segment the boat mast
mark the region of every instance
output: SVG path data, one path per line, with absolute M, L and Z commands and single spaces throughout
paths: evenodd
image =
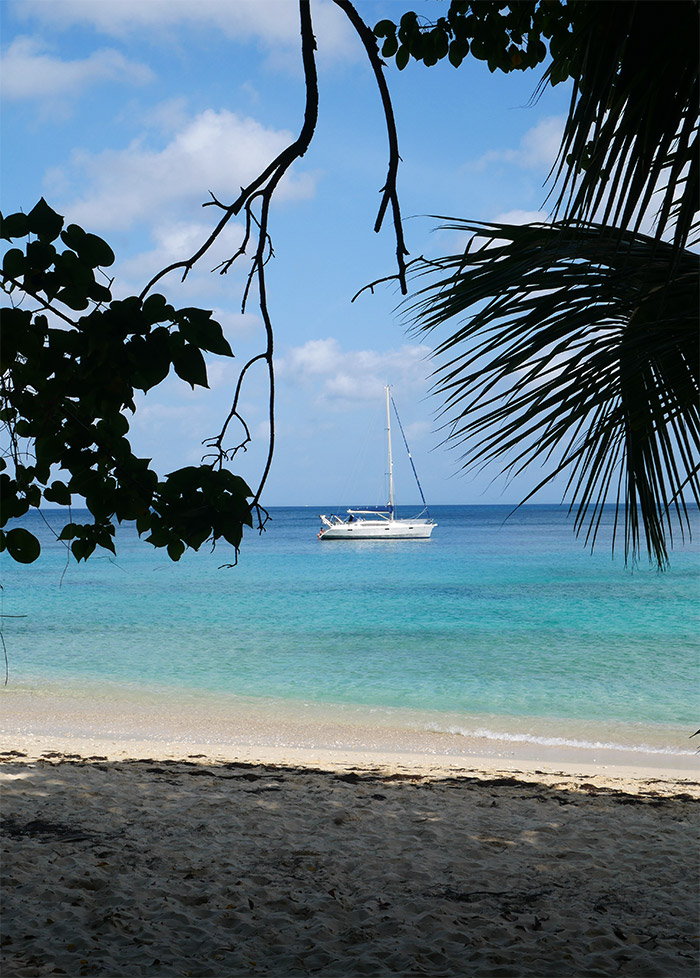
M 389 504 L 391 508 L 390 519 L 394 519 L 394 495 L 393 472 L 393 465 L 391 435 L 390 410 L 390 388 L 387 384 L 385 388 L 386 396 L 387 431 L 388 447 L 388 463 L 389 485 Z

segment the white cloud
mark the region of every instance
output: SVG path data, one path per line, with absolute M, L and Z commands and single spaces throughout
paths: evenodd
M 304 345 L 289 350 L 277 363 L 277 373 L 285 382 L 316 387 L 318 396 L 330 407 L 344 409 L 348 401 L 375 401 L 388 382 L 405 392 L 425 392 L 425 378 L 432 371 L 427 359 L 430 350 L 426 346 L 406 344 L 397 349 L 380 352 L 372 350 L 343 351 L 336 338 L 307 341 Z
M 240 187 L 251 181 L 294 137 L 287 131 L 266 128 L 254 119 L 223 110 L 219 112 L 209 109 L 189 120 L 163 149 L 153 149 L 141 140 L 134 141 L 126 150 L 117 151 L 109 150 L 96 155 L 81 153 L 73 156 L 71 173 L 56 171 L 51 178 L 56 185 L 70 181 L 89 188 L 71 202 L 62 205 L 73 221 L 95 230 L 127 229 L 138 222 L 155 221 L 177 201 L 180 211 L 186 202 L 198 206 L 207 199 L 209 190 L 225 203 L 235 199 Z M 314 194 L 314 179 L 309 173 L 291 173 L 281 183 L 275 199 L 308 198 Z
M 25 0 L 17 12 L 22 16 L 59 29 L 88 25 L 102 33 L 121 37 L 137 31 L 156 28 L 167 30 L 174 26 L 203 29 L 215 26 L 229 37 L 243 34 L 246 39 L 256 35 L 279 40 L 288 38 L 298 18 L 295 4 L 282 0 L 275 3 L 261 3 L 257 0 L 240 0 L 234 3 L 222 0 L 200 0 L 196 2 L 163 0 L 102 0 L 96 3 L 83 0 Z
M 561 141 L 565 120 L 563 116 L 544 118 L 523 136 L 518 154 L 518 164 L 525 167 L 550 166 L 554 163 Z
M 482 171 L 492 164 L 505 163 L 528 169 L 543 167 L 550 167 L 554 164 L 561 140 L 565 120 L 563 116 L 555 116 L 542 119 L 521 138 L 518 149 L 491 150 L 484 154 L 477 160 L 467 164 L 466 168 L 473 171 Z
M 521 225 L 546 222 L 548 217 L 547 213 L 541 210 L 533 211 L 522 210 L 516 209 L 499 214 L 493 219 L 494 223 Z
M 119 263 L 116 279 L 121 291 L 130 294 L 140 291 L 151 277 L 163 268 L 192 256 L 209 237 L 213 224 L 181 221 L 156 224 L 151 227 L 152 248 L 137 254 Z M 180 291 L 184 295 L 176 301 L 183 303 L 188 302 L 201 293 L 209 296 L 230 291 L 231 279 L 240 280 L 240 274 L 247 274 L 249 266 L 245 259 L 239 260 L 239 270 L 233 265 L 233 270 L 224 276 L 211 272 L 214 268 L 231 257 L 236 252 L 244 234 L 243 224 L 233 220 L 214 243 L 209 251 L 189 273 Z M 182 273 L 182 269 L 172 272 L 169 281 L 181 282 Z
M 155 130 L 168 137 L 187 126 L 190 118 L 186 99 L 181 96 L 176 96 L 140 111 L 139 117 L 141 125 L 147 129 Z M 133 104 L 123 111 L 128 111 L 133 120 L 134 114 Z
M 233 392 L 240 372 L 240 366 L 236 361 L 229 358 L 220 358 L 214 359 L 208 352 L 205 356 L 207 363 L 207 374 L 209 390 L 220 390 Z M 221 319 L 214 310 L 214 318 L 221 323 Z
M 410 444 L 421 442 L 434 436 L 434 427 L 433 423 L 423 420 L 418 420 L 404 426 L 406 437 Z
M 148 32 L 151 38 L 160 38 L 170 44 L 180 30 L 205 33 L 212 30 L 235 42 L 244 44 L 256 39 L 269 49 L 292 49 L 299 52 L 299 16 L 297 3 L 290 0 L 155 0 L 51 0 L 26 0 L 15 8 L 17 16 L 57 29 L 88 25 L 103 34 L 123 38 L 135 32 Z M 321 56 L 355 58 L 357 53 L 348 19 L 328 0 L 314 0 L 312 7 L 313 25 Z
M 51 54 L 47 45 L 35 38 L 23 36 L 15 39 L 3 54 L 0 71 L 4 99 L 27 99 L 48 98 L 52 100 L 82 93 L 87 87 L 98 83 L 111 81 L 143 84 L 152 80 L 153 76 L 150 68 L 129 60 L 116 50 L 102 49 L 94 52 L 87 58 L 81 60 L 65 61 Z
M 333 338 L 307 341 L 303 346 L 293 348 L 284 359 L 279 361 L 279 370 L 287 370 L 302 378 L 311 375 L 320 375 L 329 373 L 336 368 L 341 354 L 340 346 L 337 340 Z

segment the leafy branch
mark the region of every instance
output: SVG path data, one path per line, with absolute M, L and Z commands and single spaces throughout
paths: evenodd
M 2 499 L 0 546 L 19 562 L 30 563 L 40 555 L 39 540 L 24 527 L 3 528 L 44 501 L 69 507 L 68 520 L 58 535 L 77 560 L 87 559 L 98 545 L 114 553 L 114 521 L 135 520 L 138 532 L 177 561 L 187 547 L 197 549 L 207 540 L 225 539 L 238 550 L 244 525 L 252 525 L 249 488 L 240 477 L 208 465 L 184 467 L 160 479 L 148 460 L 135 457 L 128 440 L 127 409 L 133 413 L 135 390 L 148 391 L 162 382 L 171 370 L 191 386 L 208 386 L 203 351 L 229 357 L 233 355 L 220 326 L 207 311 L 193 308 L 175 309 L 159 294 L 116 301 L 95 275 L 115 261 L 107 242 L 75 225 L 64 226 L 64 219 L 42 200 L 27 214 L 11 214 L 2 220 L 1 236 L 8 241 L 26 239 L 25 248 L 11 247 L 4 256 L 0 281 L 10 304 L 1 310 L 2 344 L 0 351 L 0 422 L 6 431 L 7 447 L 0 459 L 0 492 Z M 73 523 L 70 508 L 75 496 L 83 498 L 94 522 L 81 524 Z M 59 469 L 66 481 L 53 477 Z M 84 314 L 71 316 L 66 309 Z
M 2 235 L 8 240 L 27 237 L 26 251 L 12 247 L 3 258 L 2 287 L 12 303 L 3 313 L 2 406 L 0 420 L 8 434 L 8 450 L 0 462 L 4 526 L 44 500 L 69 506 L 75 495 L 82 496 L 95 521 L 91 524 L 68 523 L 59 535 L 77 559 L 86 559 L 98 545 L 113 551 L 114 520 L 133 519 L 149 541 L 177 560 L 185 550 L 222 537 L 238 548 L 243 525 L 251 525 L 254 512 L 261 530 L 269 516 L 260 503 L 275 449 L 274 336 L 265 270 L 274 253 L 269 228 L 272 197 L 292 165 L 307 153 L 317 126 L 319 101 L 315 42 L 309 0 L 298 0 L 305 93 L 304 120 L 297 136 L 228 205 L 213 196 L 203 205 L 223 212 L 215 226 L 191 256 L 168 265 L 151 278 L 139 295 L 116 303 L 109 288 L 96 280 L 94 271 L 112 265 L 115 256 L 103 240 L 63 221 L 42 199 L 29 215 L 13 214 L 4 219 Z M 161 382 L 171 369 L 192 386 L 208 386 L 203 351 L 233 356 L 219 326 L 204 309 L 176 310 L 153 288 L 169 274 L 180 270 L 182 282 L 208 252 L 235 216 L 244 215 L 243 238 L 233 255 L 214 269 L 223 275 L 240 259 L 252 255 L 241 304 L 244 312 L 252 289 L 256 289 L 265 338 L 264 348 L 249 358 L 240 370 L 231 406 L 219 433 L 203 442 L 207 450 L 200 466 L 181 469 L 160 480 L 148 461 L 134 457 L 126 436 L 129 426 L 124 409 L 135 410 L 134 389 L 147 391 Z M 374 35 L 347 0 L 336 0 L 362 40 L 379 89 L 389 136 L 389 168 L 374 229 L 379 232 L 388 208 L 392 208 L 400 282 L 405 293 L 406 253 L 396 183 L 399 159 L 396 125 Z M 239 409 L 242 387 L 252 366 L 263 362 L 267 367 L 269 438 L 262 474 L 254 491 L 225 467 L 251 440 L 250 430 Z M 38 540 L 23 527 L 0 531 L 0 545 L 19 561 L 30 562 L 40 554 Z M 243 439 L 231 449 L 224 442 L 234 419 L 243 427 Z M 18 293 L 39 305 L 32 312 L 15 303 Z M 66 483 L 50 478 L 56 466 L 69 475 Z M 88 312 L 76 319 L 64 309 Z M 53 245 L 61 238 L 63 252 Z
M 396 256 L 398 268 L 398 279 L 402 294 L 407 294 L 405 257 L 409 254 L 405 244 L 397 187 L 397 177 L 400 160 L 397 131 L 390 94 L 384 73 L 384 62 L 380 59 L 378 47 L 374 32 L 364 23 L 349 0 L 334 0 L 334 2 L 347 16 L 363 44 L 377 83 L 384 113 L 389 145 L 389 160 L 387 178 L 382 191 L 382 196 L 374 228 L 377 234 L 381 229 L 387 209 L 391 205 L 396 243 Z

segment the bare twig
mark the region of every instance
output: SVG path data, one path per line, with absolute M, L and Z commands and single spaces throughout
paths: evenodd
M 244 257 L 257 229 L 257 243 L 243 293 L 242 308 L 244 312 L 253 285 L 257 285 L 259 308 L 266 336 L 265 349 L 249 359 L 240 372 L 231 407 L 219 434 L 202 443 L 213 451 L 205 457 L 211 467 L 221 466 L 251 441 L 250 429 L 238 411 L 243 381 L 252 365 L 263 360 L 267 364 L 269 397 L 268 410 L 270 433 L 266 461 L 250 508 L 257 513 L 259 529 L 263 529 L 269 515 L 260 507 L 260 498 L 269 474 L 275 445 L 275 379 L 273 359 L 274 337 L 267 296 L 266 265 L 274 253 L 268 229 L 271 202 L 276 188 L 293 163 L 307 152 L 316 127 L 318 114 L 318 85 L 315 54 L 316 49 L 309 0 L 299 0 L 301 47 L 306 99 L 303 124 L 296 139 L 277 155 L 241 192 L 233 203 L 226 205 L 213 194 L 203 206 L 219 208 L 224 213 L 205 241 L 190 258 L 171 264 L 156 274 L 141 293 L 142 300 L 159 280 L 174 270 L 182 269 L 184 280 L 198 260 L 205 255 L 233 217 L 244 213 L 245 227 L 240 245 L 232 257 L 216 266 L 215 270 L 224 275 L 240 257 Z M 396 238 L 397 276 L 402 293 L 406 295 L 406 251 L 396 184 L 400 159 L 396 125 L 382 62 L 373 33 L 362 20 L 350 0 L 334 0 L 350 21 L 363 44 L 376 79 L 385 115 L 389 146 L 389 167 L 374 228 L 377 233 L 381 229 L 387 210 L 391 207 Z M 237 419 L 243 427 L 244 438 L 234 449 L 224 449 L 224 439 L 232 419 Z
M 389 164 L 386 182 L 382 190 L 382 196 L 374 230 L 379 232 L 383 223 L 387 208 L 391 204 L 396 242 L 396 253 L 398 268 L 398 278 L 402 294 L 407 294 L 406 271 L 405 257 L 409 254 L 405 242 L 396 182 L 400 160 L 397 130 L 390 94 L 384 73 L 385 64 L 380 58 L 377 42 L 373 32 L 364 22 L 357 12 L 350 0 L 334 0 L 335 4 L 346 14 L 364 46 L 378 86 L 386 122 L 389 145 Z
M 238 411 L 238 404 L 244 377 L 251 366 L 255 363 L 266 358 L 266 353 L 260 353 L 249 359 L 240 371 L 231 408 L 219 434 L 215 437 L 207 439 L 203 442 L 205 446 L 216 450 L 215 455 L 208 455 L 204 457 L 215 457 L 220 468 L 224 459 L 231 460 L 240 449 L 247 450 L 246 446 L 252 440 L 248 426 Z M 235 418 L 241 423 L 245 431 L 246 436 L 243 441 L 232 449 L 224 450 L 223 443 L 229 424 Z
M 226 274 L 236 260 L 244 255 L 250 240 L 251 235 L 252 223 L 255 217 L 249 207 L 246 210 L 246 224 L 244 236 L 240 245 L 236 253 L 229 259 L 214 267 L 213 271 L 220 271 L 220 274 Z
M 318 111 L 318 88 L 315 58 L 315 43 L 308 0 L 299 0 L 302 44 L 302 59 L 306 90 L 306 103 L 304 123 L 297 139 L 286 147 L 248 186 L 243 188 L 233 204 L 225 206 L 214 197 L 203 206 L 217 206 L 224 209 L 224 215 L 203 244 L 189 259 L 174 263 L 161 270 L 152 278 L 141 293 L 141 298 L 145 297 L 156 282 L 173 270 L 184 268 L 183 280 L 199 259 L 210 249 L 232 217 L 237 215 L 252 202 L 258 191 L 264 188 L 264 194 L 269 195 L 295 160 L 301 157 L 306 153 L 316 126 Z
M 269 390 L 268 413 L 270 429 L 266 462 L 251 504 L 258 514 L 260 530 L 266 521 L 261 519 L 259 501 L 271 467 L 275 443 L 275 382 L 273 358 L 274 346 L 274 335 L 267 300 L 265 268 L 272 252 L 266 256 L 265 252 L 270 240 L 268 232 L 270 204 L 275 190 L 284 175 L 295 160 L 305 155 L 315 130 L 318 114 L 318 87 L 315 56 L 316 47 L 308 0 L 300 0 L 300 18 L 302 45 L 302 58 L 305 80 L 306 100 L 304 122 L 299 135 L 247 189 L 233 206 L 240 209 L 240 205 L 245 204 L 247 215 L 252 215 L 251 207 L 254 200 L 260 196 L 261 206 L 258 227 L 258 244 L 246 290 L 246 296 L 254 277 L 257 281 L 260 311 L 264 324 L 267 342 L 265 351 L 246 364 L 243 373 L 258 359 L 267 362 Z M 240 378 L 233 405 L 221 436 L 231 418 L 238 415 L 237 409 L 240 386 Z
M 267 362 L 269 395 L 268 410 L 270 433 L 266 462 L 250 507 L 257 512 L 259 529 L 264 527 L 268 516 L 260 506 L 259 501 L 270 470 L 275 445 L 275 381 L 273 361 L 274 335 L 268 306 L 265 269 L 274 252 L 268 230 L 270 205 L 277 186 L 294 161 L 305 155 L 314 133 L 318 115 L 318 86 L 315 57 L 316 46 L 311 18 L 309 0 L 300 0 L 299 6 L 306 99 L 304 121 L 298 137 L 283 150 L 241 193 L 235 202 L 227 208 L 213 196 L 206 206 L 217 206 L 225 210 L 224 216 L 202 247 L 188 260 L 168 267 L 156 276 L 144 290 L 144 295 L 159 278 L 176 268 L 185 268 L 185 276 L 194 264 L 209 248 L 231 217 L 243 210 L 246 220 L 243 240 L 233 257 L 216 267 L 224 275 L 236 260 L 244 255 L 251 240 L 253 224 L 257 226 L 257 245 L 243 295 L 242 307 L 243 311 L 253 282 L 257 284 L 260 311 L 265 329 L 266 341 L 265 350 L 251 358 L 240 372 L 231 408 L 219 435 L 204 442 L 215 451 L 205 457 L 213 460 L 208 464 L 220 466 L 241 449 L 245 450 L 251 438 L 249 429 L 238 408 L 243 380 L 252 365 L 260 361 Z M 245 434 L 243 441 L 232 450 L 224 450 L 223 443 L 229 424 L 235 418 L 241 421 Z M 259 218 L 252 209 L 256 202 L 260 203 Z
M 2 629 L 0 629 L 0 643 L 1 641 L 4 657 L 5 669 L 5 673 L 4 686 L 7 686 L 9 681 L 9 662 L 6 645 Z
M 357 291 L 352 297 L 351 302 L 353 302 L 366 291 L 370 291 L 373 295 L 375 287 L 386 282 L 397 281 L 401 282 L 401 277 L 399 272 L 391 275 L 382 277 L 367 284 Z M 420 256 L 406 263 L 404 271 L 406 273 L 412 268 L 417 265 L 423 265 L 439 267 L 436 263 L 431 261 L 423 256 Z

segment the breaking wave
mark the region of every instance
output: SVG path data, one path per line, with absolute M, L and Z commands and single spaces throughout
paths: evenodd
M 614 750 L 645 754 L 678 755 L 682 756 L 695 754 L 695 750 L 666 746 L 662 747 L 643 744 L 624 744 L 613 742 L 595 741 L 520 733 L 510 733 L 495 731 L 485 728 L 468 729 L 457 726 L 441 726 L 437 724 L 429 724 L 424 728 L 429 732 L 455 735 L 504 743 L 522 743 L 543 746 L 577 748 L 592 750 Z

